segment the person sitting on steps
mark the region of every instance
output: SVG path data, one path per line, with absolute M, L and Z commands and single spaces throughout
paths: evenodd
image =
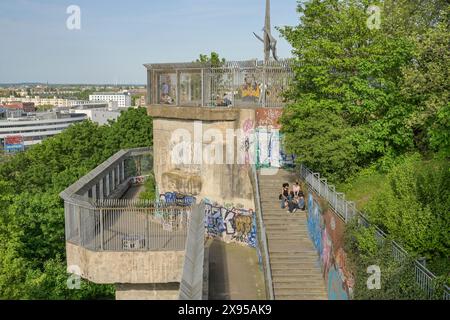
M 290 199 L 289 189 L 289 185 L 288 183 L 284 183 L 282 186 L 282 190 L 280 196 L 279 194 L 280 205 L 281 209 L 287 208 L 285 207 L 288 206 Z

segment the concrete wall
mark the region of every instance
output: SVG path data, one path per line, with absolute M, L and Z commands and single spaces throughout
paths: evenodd
M 254 129 L 255 121 L 255 111 L 251 109 L 218 109 L 187 107 L 166 107 L 150 106 L 149 115 L 153 117 L 154 163 L 155 177 L 160 193 L 171 192 L 175 191 L 192 195 L 200 199 L 206 198 L 221 203 L 231 202 L 240 203 L 245 207 L 254 208 L 252 187 L 249 175 L 251 171 L 250 164 L 255 159 L 252 151 L 255 146 L 254 136 L 249 132 Z M 172 161 L 172 150 L 182 141 L 190 141 L 192 156 L 196 150 L 193 143 L 196 136 L 200 136 L 203 151 L 215 155 L 211 144 L 212 138 L 204 134 L 212 133 L 211 129 L 221 134 L 224 140 L 222 148 L 223 160 L 221 164 L 205 164 L 204 159 L 202 164 L 197 163 L 189 164 L 177 164 Z M 235 131 L 242 128 L 244 132 L 230 141 L 226 141 L 227 129 Z M 234 160 L 226 161 L 226 149 L 231 144 L 234 151 Z M 186 133 L 182 140 L 174 138 L 174 132 L 178 129 L 184 129 Z M 237 161 L 239 154 L 241 159 Z
M 168 283 L 164 284 L 116 284 L 116 300 L 177 300 L 179 292 L 179 283 Z
M 344 239 L 345 223 L 333 210 L 328 207 L 323 200 L 314 193 L 308 190 L 308 232 L 320 257 L 320 261 L 321 267 L 327 288 L 328 298 L 331 300 L 348 300 L 352 298 L 354 283 L 354 276 L 348 264 L 347 255 L 344 249 Z
M 75 270 L 70 266 L 77 266 L 80 272 L 79 276 L 95 283 L 102 284 L 126 283 L 143 284 L 166 283 L 180 282 L 184 260 L 185 251 L 180 251 L 114 252 L 97 252 L 88 250 L 76 245 L 66 242 L 67 265 L 71 270 Z

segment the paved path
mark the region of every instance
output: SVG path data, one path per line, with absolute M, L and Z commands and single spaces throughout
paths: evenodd
M 129 188 L 127 192 L 123 195 L 122 199 L 138 199 L 140 193 L 144 191 L 145 191 L 145 187 L 142 185 L 136 185 L 138 186 L 133 186 Z
M 218 240 L 214 240 L 211 245 L 209 251 L 209 300 L 266 300 L 264 280 L 262 272 L 259 268 L 256 250 L 252 248 L 233 243 L 227 244 Z
M 275 300 L 304 300 L 327 299 L 327 293 L 324 280 L 319 266 L 318 255 L 308 235 L 306 212 L 298 211 L 294 214 L 288 213 L 286 209 L 281 209 L 278 198 L 283 183 L 287 182 L 291 185 L 296 182 L 296 177 L 286 170 L 279 170 L 278 175 L 259 175 L 259 181 L 264 224 L 265 224 L 268 241 L 268 248 L 274 288 Z

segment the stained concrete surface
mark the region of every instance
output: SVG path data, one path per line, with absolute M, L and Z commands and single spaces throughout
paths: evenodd
M 262 300 L 266 299 L 264 280 L 263 273 L 258 264 L 258 257 L 255 249 L 234 243 L 227 244 L 218 240 L 214 240 L 211 245 L 209 251 L 209 300 Z

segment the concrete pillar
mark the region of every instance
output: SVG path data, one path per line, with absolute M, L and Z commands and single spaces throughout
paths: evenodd
M 110 194 L 110 173 L 109 171 L 105 177 L 106 181 L 106 196 L 107 198 Z
M 99 199 L 103 199 L 104 197 L 104 193 L 103 189 L 104 183 L 103 184 L 104 178 L 101 178 L 99 182 Z
M 125 179 L 125 163 L 123 160 L 121 163 L 121 175 L 120 173 L 121 178 L 121 182 L 123 182 Z
M 111 188 L 112 190 L 110 191 L 114 191 L 116 187 L 116 171 L 114 167 L 113 170 L 111 172 Z
M 120 180 L 120 164 L 118 164 L 115 168 L 116 184 L 119 185 L 120 185 L 121 181 Z
M 92 189 L 91 194 L 92 192 L 92 199 L 95 201 L 97 198 L 96 190 L 97 188 L 96 189 L 97 184 L 93 186 Z

